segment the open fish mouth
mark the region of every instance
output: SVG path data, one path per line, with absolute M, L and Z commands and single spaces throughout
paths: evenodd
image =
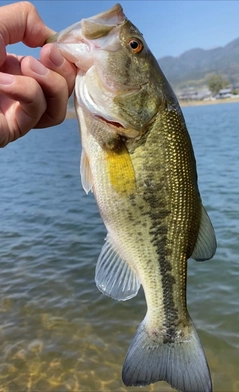
M 66 59 L 75 64 L 79 70 L 77 76 L 75 93 L 77 100 L 77 104 L 85 108 L 99 121 L 101 121 L 113 128 L 115 132 L 127 138 L 134 138 L 139 136 L 142 131 L 142 126 L 137 126 L 137 121 L 133 121 L 129 118 L 124 118 L 117 109 L 117 104 L 113 101 L 117 95 L 124 97 L 140 93 L 142 86 L 136 87 L 134 83 L 130 83 L 124 84 L 116 78 L 110 79 L 108 74 L 106 65 L 109 61 L 110 53 L 121 50 L 121 46 L 120 33 L 123 25 L 128 21 L 120 4 L 117 4 L 111 9 L 90 18 L 84 19 L 63 30 L 48 40 L 48 42 L 54 42 Z
M 82 20 L 63 30 L 58 34 L 58 42 L 70 43 L 79 42 L 83 36 L 87 39 L 92 40 L 107 36 L 112 29 L 126 20 L 123 10 L 120 4 L 117 4 L 109 10 L 101 13 L 95 16 Z
M 119 47 L 118 35 L 110 32 L 123 23 L 126 19 L 120 4 L 117 4 L 109 10 L 87 19 L 83 19 L 49 38 L 45 43 L 55 42 L 60 49 L 66 59 L 72 62 L 82 70 L 87 71 L 92 66 L 94 61 L 91 54 L 95 50 L 101 50 L 116 51 Z
M 119 134 L 130 138 L 139 136 L 139 131 L 134 129 L 129 125 L 128 121 L 115 113 L 111 109 L 114 98 L 118 93 L 118 87 L 122 92 L 122 87 L 117 81 L 109 82 L 107 73 L 102 62 L 107 61 L 110 52 L 115 52 L 121 48 L 119 36 L 122 25 L 127 21 L 120 3 L 111 8 L 111 9 L 90 18 L 84 19 L 65 29 L 49 39 L 48 42 L 54 42 L 66 59 L 76 65 L 79 69 L 76 84 L 78 87 L 75 91 L 77 102 L 80 106 L 85 107 L 97 120 L 101 121 L 110 126 Z M 133 94 L 138 92 L 139 88 L 132 87 L 127 85 L 127 89 L 124 85 L 124 94 Z

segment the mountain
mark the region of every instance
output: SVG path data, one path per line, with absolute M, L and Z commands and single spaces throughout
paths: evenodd
M 160 66 L 167 78 L 174 88 L 182 88 L 188 86 L 201 86 L 207 84 L 207 81 L 211 74 L 215 73 L 221 75 L 232 84 L 239 84 L 239 37 L 225 46 L 207 50 L 196 48 L 185 52 L 181 55 L 177 57 L 173 57 L 169 56 L 163 57 L 158 60 Z

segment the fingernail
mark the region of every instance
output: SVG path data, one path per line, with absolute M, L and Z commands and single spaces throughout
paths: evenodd
M 53 46 L 49 55 L 49 58 L 52 62 L 53 63 L 58 67 L 59 67 L 63 64 L 65 59 L 64 58 L 59 51 L 55 46 Z
M 33 58 L 30 58 L 29 60 L 29 64 L 32 71 L 38 74 L 44 76 L 42 75 L 46 75 L 49 71 L 46 67 L 37 60 Z
M 13 83 L 14 81 L 14 76 L 9 74 L 0 73 L 0 84 L 3 85 L 8 85 Z

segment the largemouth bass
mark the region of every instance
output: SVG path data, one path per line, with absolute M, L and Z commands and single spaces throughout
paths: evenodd
M 210 259 L 216 251 L 216 240 L 211 222 L 202 204 L 198 188 L 195 158 L 191 142 L 179 104 L 168 82 L 138 29 L 126 17 L 118 3 L 111 10 L 81 21 L 57 34 L 53 39 L 64 56 L 79 68 L 75 85 L 75 104 L 80 126 L 82 146 L 81 167 L 82 185 L 86 192 L 93 191 L 99 210 L 108 232 L 106 239 L 97 263 L 95 281 L 100 291 L 117 300 L 126 300 L 135 297 L 142 283 L 147 304 L 147 312 L 131 343 L 124 363 L 122 377 L 125 385 L 146 385 L 163 379 L 173 387 L 182 392 L 208 392 L 212 390 L 210 373 L 202 346 L 187 309 L 186 294 L 187 261 L 190 257 L 198 261 Z

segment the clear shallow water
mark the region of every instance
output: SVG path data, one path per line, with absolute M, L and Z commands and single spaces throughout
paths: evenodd
M 96 288 L 94 282 L 94 270 L 98 254 L 104 241 L 105 231 L 92 196 L 85 195 L 80 185 L 79 170 L 80 149 L 77 120 L 67 120 L 60 126 L 45 130 L 31 132 L 26 137 L 0 150 L 0 196 L 1 238 L 0 257 L 0 392 L 75 391 L 172 391 L 169 386 L 162 382 L 143 388 L 124 388 L 121 379 L 121 369 L 129 343 L 146 310 L 143 292 L 130 301 L 118 303 L 102 295 Z M 239 103 L 183 108 L 188 128 L 192 138 L 197 162 L 201 195 L 214 224 L 218 242 L 218 250 L 213 260 L 203 263 L 189 261 L 188 282 L 188 301 L 189 309 L 203 343 L 208 359 L 216 392 L 239 391 L 239 216 L 239 177 L 238 173 L 239 125 Z

